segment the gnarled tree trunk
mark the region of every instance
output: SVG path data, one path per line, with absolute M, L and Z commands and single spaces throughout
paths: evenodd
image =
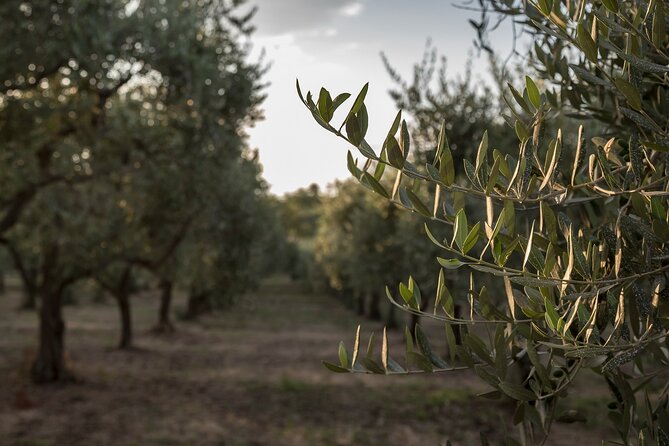
M 128 293 L 120 293 L 116 296 L 117 299 L 121 323 L 121 331 L 118 349 L 130 349 L 133 344 L 133 337 L 132 320 L 130 300 Z
M 132 265 L 128 264 L 123 270 L 121 274 L 116 280 L 108 281 L 101 276 L 97 276 L 96 279 L 99 285 L 110 293 L 116 300 L 118 307 L 120 319 L 120 333 L 118 349 L 130 349 L 133 345 L 132 315 L 130 298 L 132 279 Z
M 66 368 L 64 357 L 64 344 L 65 326 L 62 315 L 62 287 L 56 287 L 42 286 L 39 293 L 40 300 L 39 321 L 39 349 L 31 370 L 31 377 L 34 383 L 46 383 L 72 380 L 72 375 Z
M 196 292 L 198 293 L 192 291 L 189 297 L 186 311 L 184 315 L 184 319 L 194 319 L 212 309 L 209 293 L 205 291 L 203 292 Z
M 39 346 L 37 355 L 31 369 L 31 379 L 36 383 L 45 383 L 69 381 L 73 380 L 73 375 L 67 370 L 64 358 L 65 347 L 64 343 L 65 327 L 62 312 L 62 304 L 63 292 L 74 279 L 64 280 L 58 274 L 59 248 L 57 244 L 50 244 L 45 246 L 45 253 L 41 267 L 41 279 L 37 294 L 40 300 L 39 319 Z
M 154 327 L 153 331 L 159 333 L 170 333 L 174 331 L 174 326 L 171 319 L 171 306 L 173 294 L 173 282 L 163 278 L 160 283 L 161 297 L 160 303 L 158 324 Z

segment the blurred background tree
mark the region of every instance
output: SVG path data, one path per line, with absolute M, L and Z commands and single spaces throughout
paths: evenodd
M 302 234 L 298 239 L 312 241 L 313 221 L 318 222 L 315 243 L 302 243 L 306 253 L 313 252 L 313 259 L 303 254 L 306 264 L 314 263 L 318 274 L 311 274 L 319 280 L 324 279 L 330 287 L 359 313 L 377 320 L 383 318 L 390 328 L 396 325 L 393 307 L 386 302 L 384 286 L 399 283 L 411 272 L 425 294 L 433 294 L 436 288 L 434 270 L 437 251 L 425 235 L 424 224 L 430 220 L 398 213 L 394 206 L 365 193 L 364 188 L 349 181 L 335 183 L 318 202 L 315 188 L 301 190 L 285 198 L 283 209 L 286 226 Z M 407 118 L 407 123 L 412 135 L 411 161 L 419 165 L 433 162 L 436 150 L 435 142 L 440 132 L 439 123 L 445 120 L 455 165 L 462 164 L 463 160 L 475 158 L 479 143 L 486 129 L 495 146 L 507 152 L 518 145 L 515 133 L 501 116 L 504 105 L 499 84 L 499 68 L 491 57 L 489 76 L 497 81 L 492 86 L 473 76 L 469 62 L 462 76 L 448 77 L 446 59 L 438 56 L 437 49 L 428 42 L 422 59 L 414 65 L 411 81 L 406 81 L 391 65 L 390 61 L 382 54 L 386 70 L 397 87 L 388 93 Z M 468 278 L 453 270 L 447 277 L 451 285 L 467 283 Z M 472 207 L 471 213 L 483 215 L 485 209 Z M 443 201 L 438 205 L 453 209 L 454 203 Z M 414 326 L 420 316 L 413 314 L 409 325 Z M 428 199 L 429 188 L 419 193 Z M 384 172 L 378 169 L 374 174 L 380 179 Z M 386 181 L 385 186 L 392 189 L 392 183 Z M 428 299 L 422 302 L 425 309 Z
M 0 56 L 4 62 L 0 70 L 0 134 L 4 143 L 1 159 L 0 236 L 13 251 L 16 268 L 28 272 L 25 281 L 28 296 L 35 295 L 40 305 L 40 348 L 33 367 L 33 379 L 40 383 L 70 378 L 62 358 L 65 326 L 62 315 L 63 293 L 78 280 L 93 276 L 118 298 L 123 323 L 121 346 L 132 345 L 130 302 L 133 271 L 140 267 L 152 272 L 167 293 L 179 264 L 194 265 L 213 255 L 181 245 L 205 246 L 219 260 L 215 269 L 203 269 L 202 285 L 226 273 L 226 284 L 240 283 L 239 288 L 223 287 L 231 294 L 249 283 L 252 242 L 260 232 L 259 225 L 247 225 L 249 217 L 266 199 L 257 164 L 247 149 L 244 128 L 260 118 L 262 65 L 248 61 L 249 14 L 240 14 L 238 1 L 214 0 L 171 1 L 145 0 L 134 2 L 111 0 L 100 2 L 7 1 L 0 6 L 2 20 Z M 159 322 L 169 327 L 169 305 L 166 297 Z M 220 263 L 234 257 L 236 264 Z M 243 228 L 244 238 L 234 232 Z
M 387 71 L 396 87 L 388 92 L 397 109 L 402 111 L 409 118 L 408 123 L 412 130 L 413 148 L 412 156 L 418 166 L 433 161 L 436 148 L 435 142 L 440 132 L 440 123 L 445 121 L 449 142 L 453 151 L 454 163 L 461 166 L 463 158 L 475 156 L 477 147 L 485 131 L 498 148 L 505 149 L 517 145 L 513 130 L 509 129 L 502 117 L 505 106 L 502 97 L 504 83 L 494 56 L 489 56 L 489 67 L 486 79 L 474 75 L 472 71 L 472 60 L 470 55 L 462 74 L 454 77 L 449 75 L 446 57 L 440 56 L 436 47 L 428 40 L 421 60 L 413 65 L 412 76 L 408 81 L 394 68 L 386 55 L 382 53 L 382 59 Z
M 423 226 L 425 221 L 400 213 L 396 207 L 390 203 L 376 198 L 354 182 L 349 180 L 335 183 L 324 200 L 314 248 L 316 266 L 321 270 L 330 287 L 359 314 L 363 314 L 373 320 L 383 320 L 389 328 L 397 327 L 398 323 L 394 308 L 387 301 L 384 290 L 387 284 L 398 283 L 410 273 L 415 271 L 425 292 L 433 292 L 436 285 L 432 279 L 438 267 L 434 260 L 437 251 L 425 236 Z M 411 269 L 411 265 L 422 265 L 420 269 Z

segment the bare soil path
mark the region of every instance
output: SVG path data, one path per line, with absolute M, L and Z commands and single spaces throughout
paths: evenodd
M 299 287 L 284 280 L 272 280 L 228 311 L 193 323 L 178 322 L 176 334 L 159 336 L 149 334 L 157 316 L 157 294 L 142 295 L 133 299 L 137 349 L 130 351 L 114 350 L 118 328 L 117 312 L 113 303 L 72 305 L 66 309 L 68 362 L 83 382 L 69 385 L 36 387 L 28 384 L 26 376 L 36 341 L 36 314 L 14 311 L 18 304 L 17 290 L 0 297 L 0 445 L 24 446 L 135 445 L 219 445 L 223 446 L 282 445 L 290 446 L 351 445 L 443 445 L 448 438 L 455 444 L 478 444 L 479 431 L 498 439 L 516 428 L 503 424 L 512 409 L 508 404 L 474 397 L 486 387 L 467 373 L 397 377 L 337 375 L 322 368 L 321 359 L 335 360 L 337 344 L 342 339 L 350 346 L 355 327 L 361 323 L 367 333 L 381 327 L 356 317 L 332 297 L 302 292 Z M 554 445 L 596 445 L 601 429 L 596 425 L 557 425 L 558 435 Z M 390 339 L 399 354 L 402 341 L 397 333 Z

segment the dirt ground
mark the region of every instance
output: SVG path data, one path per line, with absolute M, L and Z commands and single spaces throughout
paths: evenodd
M 212 445 L 237 446 L 284 445 L 289 446 L 350 445 L 443 445 L 448 438 L 456 444 L 477 444 L 480 431 L 499 441 L 516 428 L 503 424 L 513 409 L 507 404 L 474 396 L 487 388 L 468 373 L 398 377 L 343 375 L 328 372 L 320 363 L 324 358 L 336 362 L 336 350 L 340 339 L 350 346 L 356 325 L 361 324 L 365 333 L 381 327 L 356 317 L 332 297 L 302 292 L 298 286 L 279 279 L 270 281 L 227 312 L 192 323 L 177 321 L 177 333 L 159 336 L 149 333 L 157 314 L 157 296 L 150 293 L 133 299 L 137 349 L 128 352 L 114 349 L 118 328 L 116 309 L 113 302 L 67 306 L 67 361 L 82 382 L 61 386 L 31 386 L 26 376 L 36 343 L 36 315 L 32 312 L 17 312 L 18 294 L 16 289 L 0 297 L 0 445 L 27 446 L 64 445 Z M 591 424 L 555 425 L 555 445 L 601 445 L 602 427 Z M 402 341 L 397 333 L 390 338 L 399 358 Z M 177 309 L 184 304 L 181 296 L 176 303 Z

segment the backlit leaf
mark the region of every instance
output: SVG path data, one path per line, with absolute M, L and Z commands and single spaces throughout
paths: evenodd
M 538 88 L 532 79 L 527 75 L 525 79 L 526 81 L 526 86 L 529 100 L 536 109 L 538 109 L 541 103 L 541 96 Z

